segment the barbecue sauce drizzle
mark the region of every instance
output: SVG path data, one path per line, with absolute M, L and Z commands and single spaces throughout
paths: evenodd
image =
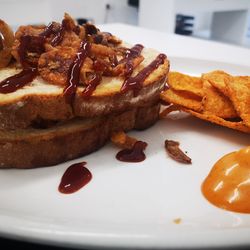
M 125 92 L 129 90 L 133 90 L 134 94 L 136 97 L 143 86 L 143 84 L 144 80 L 156 69 L 162 64 L 163 64 L 165 59 L 166 59 L 166 55 L 164 54 L 159 54 L 154 61 L 153 61 L 147 66 L 139 72 L 136 76 L 127 78 L 124 82 L 121 88 L 121 92 Z
M 138 57 L 140 55 L 142 50 L 143 50 L 144 46 L 140 44 L 137 44 L 135 45 L 131 48 L 127 50 L 125 54 L 125 58 L 120 61 L 123 62 L 121 61 L 125 60 L 123 61 L 128 60 Z
M 100 83 L 102 79 L 102 78 L 101 74 L 97 73 L 95 73 L 92 78 L 89 82 L 87 86 L 84 90 L 82 94 L 83 94 L 83 96 L 87 97 L 91 96 L 91 95 L 94 91 L 96 88 Z
M 27 61 L 26 57 L 26 53 L 31 43 L 31 39 L 36 39 L 36 45 L 35 49 L 42 51 L 44 50 L 44 45 L 46 38 L 53 34 L 55 37 L 52 39 L 51 44 L 53 47 L 59 45 L 63 38 L 65 31 L 70 30 L 68 21 L 64 19 L 61 26 L 59 30 L 56 30 L 55 23 L 53 22 L 48 25 L 42 33 L 37 37 L 33 37 L 29 35 L 25 35 L 20 38 L 20 44 L 18 49 L 18 53 L 23 70 L 15 75 L 11 76 L 0 82 L 0 92 L 5 94 L 14 92 L 20 88 L 24 87 L 24 86 L 33 81 L 38 74 L 37 64 Z M 87 56 L 90 48 L 90 44 L 84 41 L 80 44 L 80 49 L 76 56 L 75 60 L 72 64 L 70 68 L 68 79 L 68 86 L 64 89 L 64 93 L 68 102 L 71 101 L 75 94 L 76 88 L 79 81 L 80 68 L 84 60 Z
M 14 92 L 20 88 L 24 87 L 27 84 L 33 81 L 35 77 L 36 77 L 38 73 L 37 68 L 36 66 L 32 65 L 26 60 L 25 55 L 28 46 L 30 41 L 30 36 L 23 36 L 20 40 L 20 44 L 18 52 L 20 59 L 21 64 L 23 68 L 24 69 L 20 72 L 12 76 L 7 78 L 4 80 L 0 82 L 0 93 L 4 93 L 5 94 Z
M 79 51 L 78 52 L 74 61 L 70 66 L 70 68 L 68 74 L 68 78 L 67 80 L 68 86 L 66 86 L 64 90 L 64 94 L 68 103 L 70 103 L 72 102 L 76 92 L 77 87 L 79 82 L 80 72 L 81 67 L 84 61 L 88 55 L 91 47 L 91 44 L 85 40 L 81 42 Z
M 124 59 L 123 59 L 118 62 L 116 56 L 112 57 L 109 58 L 111 62 L 111 66 L 114 67 L 118 65 L 118 64 L 125 63 L 125 76 L 127 77 L 131 76 L 132 73 L 134 68 L 132 60 L 140 55 L 143 48 L 144 48 L 143 45 L 139 44 L 136 44 L 135 46 L 130 49 L 129 49 L 126 51 Z M 96 88 L 100 83 L 102 79 L 102 77 L 100 73 L 95 73 L 92 78 L 88 83 L 86 88 L 85 88 L 83 92 L 83 96 L 87 97 L 91 96 L 94 91 Z M 98 62 L 99 61 L 95 61 L 96 65 Z
M 52 47 L 60 44 L 66 31 L 70 30 L 70 25 L 66 19 L 64 19 L 59 29 L 56 27 L 54 22 L 50 23 L 38 37 L 34 37 L 27 35 L 21 37 L 20 44 L 18 52 L 23 70 L 19 73 L 0 82 L 0 93 L 10 93 L 15 91 L 33 81 L 38 74 L 37 65 L 27 61 L 26 54 L 32 38 L 34 39 L 38 45 L 35 49 L 43 51 L 46 38 L 53 34 L 54 36 L 51 42 Z M 131 77 L 134 69 L 132 60 L 140 55 L 143 48 L 142 44 L 136 44 L 135 46 L 127 50 L 124 58 L 118 62 L 116 56 L 112 66 L 122 63 L 125 63 L 125 75 L 126 79 L 122 85 L 121 92 L 124 92 L 131 89 L 134 91 L 134 96 L 138 95 L 139 92 L 142 87 L 143 82 L 149 74 L 161 64 L 164 63 L 165 55 L 161 54 L 149 65 L 140 72 L 135 77 Z M 79 81 L 80 75 L 80 69 L 89 53 L 91 47 L 90 43 L 84 40 L 80 43 L 80 48 L 73 63 L 71 65 L 68 74 L 67 85 L 64 90 L 64 94 L 68 103 L 72 103 L 73 98 L 74 98 Z M 87 97 L 91 95 L 101 81 L 102 78 L 100 73 L 95 73 L 83 92 L 83 96 Z
M 37 75 L 37 69 L 35 68 L 26 68 L 28 69 L 24 69 L 19 73 L 13 76 L 7 78 L 1 82 L 0 87 L 0 93 L 4 93 L 5 94 L 9 93 L 14 92 L 20 88 L 33 81 L 33 80 Z
M 131 48 L 127 50 L 126 51 L 125 56 L 121 61 L 120 59 L 119 64 L 125 63 L 125 77 L 128 78 L 132 75 L 134 68 L 133 62 L 132 60 L 139 56 L 140 56 L 142 49 L 143 51 L 144 46 L 140 44 L 137 44 Z
M 80 162 L 82 163 L 77 163 L 72 165 L 66 170 L 61 179 L 61 181 L 58 188 L 59 192 L 66 194 L 70 194 L 76 192 L 88 183 L 89 183 L 92 178 L 92 175 L 90 171 L 85 167 L 86 163 L 87 162 Z
M 125 68 L 126 74 L 125 72 L 126 77 L 129 77 L 132 73 L 134 68 L 131 60 L 139 56 L 143 48 L 144 48 L 143 45 L 137 44 L 135 46 L 130 49 L 127 50 L 125 56 L 126 57 L 118 62 L 116 56 L 112 57 L 109 58 L 111 63 L 111 66 L 114 67 L 118 65 L 118 64 L 125 63 Z M 100 73 L 95 73 L 92 78 L 88 83 L 86 88 L 85 88 L 83 92 L 83 96 L 88 97 L 92 95 L 96 88 L 100 83 L 102 79 L 102 77 Z M 96 65 L 98 62 L 99 61 L 95 61 Z
M 129 162 L 140 162 L 145 160 L 146 159 L 146 155 L 144 154 L 144 150 L 145 150 L 148 144 L 145 142 L 141 141 L 137 141 L 131 149 L 124 149 L 118 152 L 116 156 L 116 159 L 120 160 L 118 161 Z
M 51 36 L 49 35 L 55 34 L 55 30 L 54 32 L 55 27 L 55 23 L 53 22 L 52 22 L 48 24 L 45 28 L 43 32 L 39 34 L 41 35 L 38 36 L 42 37 L 46 37 L 44 38 Z
M 26 57 L 26 53 L 31 42 L 32 38 L 35 38 L 37 43 L 40 47 L 36 49 L 42 50 L 44 49 L 44 45 L 46 37 L 47 37 L 54 33 L 53 28 L 54 30 L 54 23 L 50 23 L 45 29 L 38 37 L 33 37 L 29 35 L 25 35 L 20 38 L 20 44 L 18 49 L 18 53 L 20 60 L 21 65 L 24 69 L 22 71 L 0 82 L 0 93 L 11 93 L 23 87 L 34 80 L 38 73 L 37 65 L 27 61 Z
M 76 92 L 79 81 L 80 75 L 80 70 L 86 58 L 89 54 L 91 48 L 91 44 L 87 41 L 83 40 L 80 45 L 79 51 L 77 52 L 76 57 L 72 64 L 71 64 L 68 72 L 67 85 L 64 90 L 64 94 L 66 98 L 67 103 L 72 103 Z M 46 28 L 44 32 L 41 34 L 44 36 L 50 36 L 52 33 L 56 36 L 52 39 L 51 44 L 52 46 L 56 46 L 60 44 L 66 31 L 70 31 L 70 25 L 68 21 L 69 20 L 64 19 L 60 28 L 58 32 L 56 33 L 52 30 L 56 28 L 55 27 L 54 23 L 49 24 Z M 100 83 L 101 79 L 101 75 L 99 74 L 95 74 L 88 84 L 83 93 L 84 96 L 90 96 L 96 88 L 99 83 Z M 78 31 L 79 26 L 75 26 L 77 27 L 73 30 L 75 33 L 79 33 L 79 29 Z
M 70 25 L 68 20 L 64 19 L 63 20 L 61 26 L 59 30 L 56 34 L 54 32 L 55 36 L 52 40 L 51 43 L 51 45 L 54 47 L 58 45 L 62 42 L 64 35 L 64 34 L 66 31 L 70 31 Z M 53 29 L 54 28 L 50 29 L 53 30 Z
M 37 65 L 31 63 L 26 60 L 26 55 L 32 36 L 22 36 L 21 38 L 18 52 L 23 70 L 19 73 L 13 76 L 7 78 L 0 83 L 0 93 L 11 93 L 33 81 L 38 74 Z M 133 59 L 139 56 L 143 48 L 141 44 L 137 44 L 132 48 L 126 51 L 125 58 L 118 62 L 116 56 L 113 60 L 113 66 L 116 66 L 121 63 L 125 63 L 127 78 L 124 83 L 121 90 L 125 91 L 129 89 L 133 89 L 135 94 L 140 90 L 142 83 L 151 72 L 157 68 L 160 64 L 164 63 L 165 55 L 161 54 L 148 66 L 145 68 L 134 77 L 130 77 L 133 71 L 133 66 L 132 59 Z M 89 182 L 92 178 L 92 174 L 85 166 L 86 162 L 73 164 L 66 170 L 61 180 L 58 190 L 63 193 L 67 194 L 72 193 L 77 191 Z M 71 102 L 75 94 L 79 80 L 81 67 L 84 61 L 89 54 L 91 46 L 91 44 L 85 40 L 81 42 L 79 50 L 74 61 L 71 65 L 68 74 L 68 86 L 65 87 L 64 92 L 67 101 Z M 69 29 L 68 22 L 64 19 L 59 30 L 55 32 L 55 23 L 51 22 L 38 37 L 35 37 L 36 41 L 42 48 L 36 48 L 43 50 L 46 38 L 53 34 L 55 36 L 51 42 L 51 46 L 57 46 L 62 41 L 64 33 Z M 143 151 L 144 151 L 147 146 L 147 142 L 137 141 L 132 149 L 125 149 L 117 153 L 116 158 L 121 161 L 130 162 L 142 162 L 146 157 Z M 97 73 L 96 72 L 83 92 L 83 96 L 90 96 L 101 81 L 101 74 Z

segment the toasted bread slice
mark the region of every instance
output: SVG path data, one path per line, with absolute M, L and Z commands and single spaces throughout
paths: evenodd
M 92 117 L 106 115 L 113 113 L 121 112 L 136 107 L 141 107 L 148 103 L 152 103 L 159 99 L 159 95 L 163 88 L 165 83 L 169 68 L 169 63 L 166 58 L 165 62 L 152 72 L 143 83 L 143 87 L 135 97 L 132 90 L 121 92 L 121 87 L 124 81 L 124 77 L 103 77 L 101 84 L 98 86 L 91 96 L 87 97 L 82 96 L 83 88 L 79 86 L 72 106 L 66 102 L 63 92 L 64 88 L 61 86 L 51 84 L 45 81 L 39 76 L 30 84 L 12 93 L 4 94 L 0 94 L 0 128 L 5 129 L 25 128 L 29 126 L 35 121 L 40 119 L 47 120 L 67 120 L 76 117 Z M 142 54 L 145 59 L 139 66 L 134 69 L 133 75 L 136 75 L 142 69 L 152 62 L 159 53 L 152 49 L 143 48 Z M 0 81 L 19 72 L 14 68 L 5 68 L 0 70 Z
M 127 131 L 133 129 L 144 129 L 150 126 L 157 121 L 159 112 L 160 104 L 155 104 L 149 107 L 139 108 L 135 108 L 117 115 L 113 115 L 101 117 L 81 119 L 77 118 L 43 129 L 30 128 L 13 130 L 0 130 L 0 142 L 1 146 L 0 157 L 0 168 L 30 168 L 53 165 L 85 155 L 98 149 L 103 146 L 113 132 L 121 130 Z

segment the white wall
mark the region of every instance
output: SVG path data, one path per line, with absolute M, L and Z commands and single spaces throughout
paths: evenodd
M 77 19 L 81 17 L 94 19 L 95 23 L 114 22 L 120 22 L 125 23 L 132 24 L 136 25 L 138 21 L 138 16 L 137 9 L 133 7 L 127 6 L 127 0 L 0 0 L 0 18 L 6 21 L 13 26 L 17 26 L 23 24 L 34 23 L 32 24 L 41 23 L 47 23 L 53 20 L 59 21 L 62 19 L 64 12 L 67 12 Z M 110 4 L 110 10 L 108 11 L 108 15 L 105 14 L 106 10 L 106 4 Z
M 138 25 L 138 9 L 134 7 L 128 6 L 127 1 L 128 0 L 109 0 L 105 2 L 107 2 L 110 3 L 111 7 L 108 17 L 107 22 L 110 23 L 116 22 L 125 23 L 133 25 Z
M 194 28 L 195 35 L 198 36 L 198 32 L 201 31 L 208 30 L 211 25 L 210 34 L 212 39 L 217 39 L 221 41 L 243 45 L 248 44 L 250 39 L 246 36 L 249 25 L 250 13 L 250 0 L 175 0 L 140 0 L 139 19 L 139 26 L 171 33 L 173 33 L 175 29 L 175 24 L 176 14 L 192 15 L 196 17 Z
M 96 23 L 101 23 L 104 21 L 106 0 L 96 0 L 92 1 L 80 0 L 50 0 L 51 4 L 51 12 L 52 14 L 51 19 L 53 20 L 60 21 L 62 18 L 64 12 L 67 12 L 74 17 L 77 18 L 83 17 L 84 18 L 89 18 L 94 19 Z
M 42 23 L 46 22 L 50 19 L 51 15 L 49 1 L 45 0 L 38 1 L 30 0 L 0 0 L 0 18 L 4 20 L 8 23 L 13 26 L 16 26 L 21 24 L 36 23 Z

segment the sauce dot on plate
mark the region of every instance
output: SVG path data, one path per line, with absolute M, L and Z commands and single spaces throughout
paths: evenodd
M 80 162 L 82 163 L 77 163 L 72 165 L 66 170 L 61 179 L 61 181 L 58 188 L 59 192 L 66 194 L 70 194 L 75 192 L 82 188 L 84 186 L 92 179 L 92 175 L 90 171 L 85 167 L 86 163 L 87 162 Z

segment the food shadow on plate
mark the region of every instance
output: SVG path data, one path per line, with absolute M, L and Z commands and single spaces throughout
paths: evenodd
M 0 183 L 4 183 L 4 185 L 0 185 L 1 190 L 5 189 L 9 191 L 12 189 L 17 191 L 19 187 L 27 186 L 33 183 L 39 184 L 39 183 L 47 181 L 47 180 L 57 178 L 58 182 L 59 185 L 60 177 L 59 180 L 57 175 L 62 175 L 64 171 L 65 167 L 60 164 L 60 165 L 30 169 L 15 169 L 11 168 L 7 169 L 1 169 L 0 172 L 1 172 L 0 177 Z M 70 162 L 69 162 L 70 165 L 72 163 Z M 69 166 L 68 164 L 66 165 Z
M 15 240 L 4 238 L 0 238 L 0 243 L 5 246 L 5 249 L 18 247 L 18 249 L 33 250 L 33 249 L 40 250 L 67 250 L 71 250 L 75 248 L 71 247 L 54 246 L 46 244 L 41 244 L 19 240 Z M 177 248 L 180 250 L 194 249 L 199 250 L 237 250 L 235 249 L 244 250 L 249 249 L 249 246 L 234 246 L 230 247 L 226 246 L 228 247 L 217 247 L 207 248 L 209 247 L 201 248 Z M 82 247 L 79 249 L 83 250 L 87 250 L 94 249 L 98 250 L 99 249 L 115 249 L 119 250 L 124 249 L 130 249 L 132 248 L 120 248 L 94 247 L 88 248 L 84 247 L 83 249 Z M 175 250 L 172 248 L 165 248 L 169 250 Z M 144 249 L 142 248 L 138 248 L 139 249 Z M 133 249 L 137 249 L 137 248 L 133 248 Z
M 239 131 L 224 127 L 204 121 L 189 115 L 177 114 L 173 114 L 164 119 L 160 122 L 164 128 L 162 132 L 163 134 L 165 130 L 168 135 L 175 134 L 182 133 L 180 134 L 189 133 L 193 133 L 197 135 L 211 138 L 211 140 L 219 139 L 229 143 L 232 143 L 242 145 L 242 147 L 249 145 L 250 135 Z

